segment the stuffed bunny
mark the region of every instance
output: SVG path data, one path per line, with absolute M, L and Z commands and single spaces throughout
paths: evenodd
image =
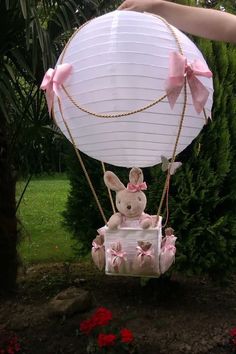
M 119 179 L 114 173 L 110 171 L 106 171 L 104 175 L 104 180 L 107 187 L 116 192 L 116 206 L 119 212 L 112 215 L 108 222 L 108 228 L 113 230 L 119 227 L 140 227 L 144 229 L 148 228 L 153 227 L 154 223 L 153 218 L 149 215 L 144 213 L 145 208 L 147 200 L 145 195 L 142 191 L 147 189 L 146 183 L 143 180 L 143 174 L 141 169 L 137 168 L 132 168 L 129 174 L 130 183 L 127 184 L 127 189 Z

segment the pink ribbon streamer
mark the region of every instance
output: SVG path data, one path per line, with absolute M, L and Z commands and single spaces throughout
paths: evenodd
M 146 256 L 151 258 L 152 261 L 154 257 L 154 256 L 152 252 L 152 250 L 148 249 L 150 250 L 145 251 L 139 246 L 136 247 L 136 248 L 138 252 L 137 251 L 137 255 L 140 260 L 141 265 L 143 265 L 144 261 L 144 257 Z
M 196 76 L 200 76 L 210 78 L 212 77 L 212 73 L 206 65 L 200 60 L 194 60 L 193 63 L 188 63 L 186 57 L 177 52 L 171 52 L 170 57 L 169 77 L 167 80 L 166 85 L 166 89 L 167 95 L 171 108 L 173 108 L 175 104 L 177 99 L 180 94 L 185 82 L 185 78 L 186 76 L 189 85 L 192 97 L 194 107 L 197 113 L 200 113 L 203 109 L 207 101 L 209 94 L 208 90 L 201 82 Z
M 146 182 L 142 182 L 144 183 L 136 184 L 128 183 L 127 188 L 127 190 L 131 192 L 135 192 L 143 190 L 147 190 L 147 187 Z
M 49 113 L 51 114 L 52 107 L 53 103 L 54 94 L 56 94 L 56 96 L 60 97 L 60 87 L 70 75 L 72 69 L 72 65 L 70 64 L 65 63 L 63 64 L 59 64 L 55 69 L 49 68 L 45 74 L 40 87 L 41 89 L 46 91 L 46 98 L 48 106 Z

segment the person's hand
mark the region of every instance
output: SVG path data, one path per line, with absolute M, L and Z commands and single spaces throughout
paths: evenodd
M 158 6 L 160 4 L 165 0 L 125 0 L 118 8 L 118 10 L 128 10 L 142 12 L 155 12 L 155 10 Z

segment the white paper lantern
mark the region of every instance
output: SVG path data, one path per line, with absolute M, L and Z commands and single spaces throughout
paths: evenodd
M 146 106 L 166 94 L 165 85 L 169 71 L 169 56 L 171 52 L 179 52 L 178 41 L 184 55 L 190 63 L 197 59 L 205 63 L 203 56 L 194 43 L 178 30 L 168 25 L 162 19 L 150 14 L 127 11 L 114 11 L 93 20 L 78 30 L 68 43 L 57 64 L 67 63 L 72 65 L 72 72 L 65 81 L 63 85 L 67 93 L 60 88 L 61 109 L 77 147 L 86 154 L 98 160 L 118 166 L 130 167 L 135 166 L 144 167 L 156 165 L 161 161 L 161 155 L 171 158 L 173 152 L 184 103 L 184 88 L 181 92 L 173 109 L 169 105 L 167 98 L 147 109 L 141 112 L 118 118 L 100 118 L 84 112 L 77 107 L 99 114 L 114 114 L 134 111 Z M 182 151 L 199 133 L 205 123 L 203 112 L 198 114 L 194 107 L 189 87 L 187 84 L 187 103 L 185 115 L 176 153 Z M 59 107 L 57 95 L 53 95 L 54 117 L 62 132 L 71 140 L 62 118 Z M 210 93 L 205 106 L 206 115 L 210 116 L 212 104 L 213 84 L 210 78 L 198 77 Z M 178 40 L 173 35 L 172 28 Z

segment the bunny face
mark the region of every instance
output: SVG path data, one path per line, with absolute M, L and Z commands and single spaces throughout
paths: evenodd
M 145 195 L 141 189 L 146 189 L 146 185 L 143 181 L 143 174 L 140 168 L 132 168 L 130 172 L 129 177 L 130 182 L 126 188 L 116 175 L 113 172 L 107 171 L 104 176 L 104 180 L 107 187 L 116 192 L 116 207 L 120 213 L 128 218 L 137 218 L 142 214 L 145 209 L 147 201 Z
M 129 218 L 135 218 L 140 216 L 144 210 L 145 210 L 147 201 L 144 193 L 140 191 L 134 192 L 129 192 L 126 188 L 116 193 L 116 206 L 118 211 L 122 214 Z

